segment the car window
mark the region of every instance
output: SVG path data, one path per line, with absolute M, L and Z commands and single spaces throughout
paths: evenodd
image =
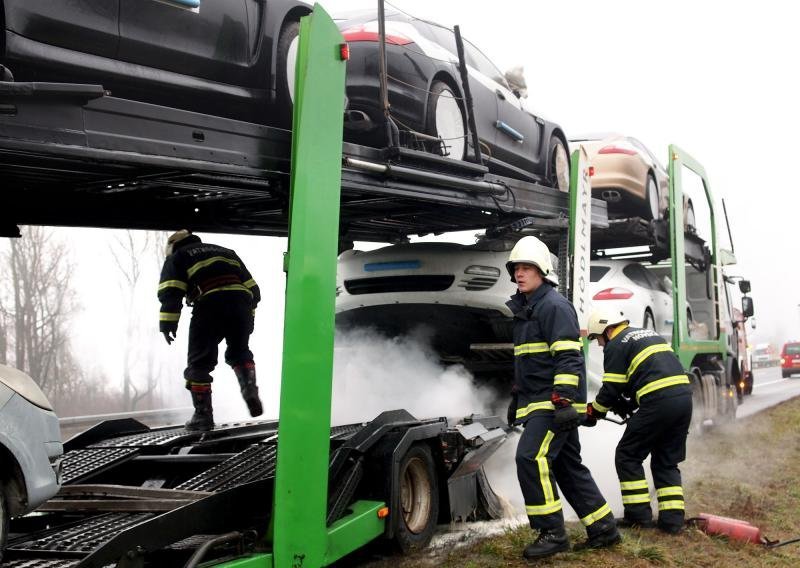
M 464 39 L 465 55 L 468 64 L 479 71 L 484 75 L 492 79 L 508 88 L 506 81 L 502 72 L 476 47 L 468 41 Z
M 448 51 L 454 56 L 457 56 L 457 50 L 454 33 L 449 29 L 440 26 L 419 22 L 415 22 L 414 26 L 417 26 L 426 37 L 431 36 L 430 39 Z
M 597 282 L 610 271 L 610 267 L 604 266 L 590 266 L 590 282 Z
M 632 281 L 638 285 L 647 288 L 651 288 L 651 285 L 648 279 L 646 269 L 637 264 L 631 264 L 624 267 L 622 273 Z
M 663 284 L 656 275 L 649 270 L 645 268 L 644 272 L 648 282 L 648 288 L 659 291 L 667 292 Z
M 800 344 L 796 343 L 792 344 L 787 344 L 785 348 L 785 353 L 788 354 L 795 355 L 800 354 Z

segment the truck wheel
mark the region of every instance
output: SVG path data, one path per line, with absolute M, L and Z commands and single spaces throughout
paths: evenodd
M 411 446 L 400 463 L 399 476 L 399 504 L 403 515 L 396 518 L 395 540 L 401 551 L 406 554 L 424 549 L 430 542 L 438 520 L 439 506 L 438 486 L 433 459 L 430 448 L 423 442 Z
M 464 160 L 467 147 L 467 133 L 465 112 L 457 94 L 448 84 L 442 81 L 434 80 L 431 85 L 428 97 L 426 123 L 428 134 L 441 139 L 441 143 L 436 144 L 437 148 L 433 148 L 434 153 L 447 156 L 457 160 Z

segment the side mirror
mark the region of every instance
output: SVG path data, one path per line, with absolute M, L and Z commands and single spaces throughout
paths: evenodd
M 739 286 L 740 291 L 742 294 L 746 294 L 750 292 L 751 290 L 750 280 L 740 280 L 738 284 Z
M 516 66 L 504 72 L 504 79 L 508 84 L 509 88 L 518 99 L 527 98 L 528 94 L 526 81 L 525 79 L 523 66 Z
M 742 299 L 742 312 L 745 318 L 748 318 L 754 316 L 754 309 L 753 302 L 752 298 L 748 296 L 744 296 Z
M 756 319 L 754 318 L 750 320 L 751 326 L 751 328 L 755 330 L 756 328 Z

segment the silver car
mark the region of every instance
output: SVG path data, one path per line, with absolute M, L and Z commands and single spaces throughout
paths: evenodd
M 0 559 L 6 542 L 10 518 L 27 514 L 57 493 L 60 488 L 60 458 L 63 452 L 58 420 L 48 400 L 35 382 L 26 374 L 14 368 L 0 364 L 0 456 L 3 474 L 0 480 Z

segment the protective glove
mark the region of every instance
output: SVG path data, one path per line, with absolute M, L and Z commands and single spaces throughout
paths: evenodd
M 624 421 L 631 417 L 636 409 L 638 409 L 638 405 L 634 399 L 628 399 L 621 396 L 610 408 L 612 412 L 620 416 Z
M 584 421 L 583 425 L 588 427 L 592 427 L 596 425 L 598 420 L 604 418 L 607 414 L 598 410 L 594 407 L 592 403 L 587 404 L 586 417 Z
M 172 330 L 168 331 L 166 331 L 162 332 L 166 341 L 169 346 L 175 340 L 176 336 L 176 332 Z
M 567 431 L 575 429 L 580 425 L 580 418 L 577 411 L 572 405 L 572 401 L 569 399 L 561 398 L 557 393 L 553 393 L 551 400 L 555 406 L 554 415 L 554 429 L 557 431 Z
M 516 416 L 518 399 L 516 392 L 512 393 L 510 402 L 507 411 L 507 422 L 509 427 L 513 427 L 516 421 Z

